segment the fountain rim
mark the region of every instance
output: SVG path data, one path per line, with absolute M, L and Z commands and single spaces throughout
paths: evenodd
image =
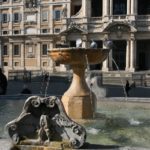
M 57 52 L 57 51 L 61 52 L 59 51 L 66 52 L 73 50 L 72 52 L 75 51 L 75 52 L 78 51 L 104 51 L 102 50 L 107 51 L 108 51 L 109 53 L 110 49 L 102 48 L 82 48 L 73 47 L 69 48 L 54 48 L 47 51 L 50 52 Z

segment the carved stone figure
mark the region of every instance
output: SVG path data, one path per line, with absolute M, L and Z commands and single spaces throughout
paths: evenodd
M 38 96 L 30 96 L 26 101 L 23 108 L 22 112 L 19 116 L 19 117 L 14 120 L 10 122 L 6 125 L 8 132 L 9 135 L 13 143 L 17 145 L 25 144 L 30 145 L 32 144 L 37 145 L 42 145 L 49 146 L 51 142 L 56 141 L 68 141 L 68 142 L 72 148 L 80 148 L 85 143 L 86 137 L 86 132 L 84 128 L 80 125 L 71 120 L 67 115 L 61 102 L 59 98 L 54 96 L 48 97 L 43 98 Z

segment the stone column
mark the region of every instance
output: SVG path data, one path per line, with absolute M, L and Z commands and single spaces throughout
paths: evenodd
M 110 15 L 109 14 L 110 7 L 109 6 L 109 0 L 103 0 L 103 17 Z
M 132 72 L 136 71 L 135 70 L 136 56 L 135 58 L 136 54 L 136 43 L 135 39 L 131 39 L 130 44 L 130 71 Z
M 12 69 L 13 69 L 13 43 L 11 43 L 13 42 L 9 43 L 9 68 Z
M 131 0 L 131 15 L 137 15 L 137 0 Z
M 130 66 L 130 41 L 127 41 L 126 52 L 126 69 L 124 70 L 128 71 Z
M 110 12 L 109 13 L 111 17 L 113 14 L 113 0 L 110 0 L 110 7 L 109 5 Z
M 127 15 L 130 15 L 131 11 L 131 0 L 127 0 Z M 133 1 L 134 0 L 132 0 L 132 1 Z
M 4 67 L 3 66 L 2 61 L 2 44 L 0 40 L 0 68 Z
M 39 42 L 37 42 L 36 54 L 37 60 L 37 65 L 38 69 L 41 69 L 41 43 Z

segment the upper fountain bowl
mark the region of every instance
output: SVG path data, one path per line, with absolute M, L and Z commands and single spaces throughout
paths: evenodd
M 48 51 L 49 56 L 57 63 L 60 64 L 72 64 L 70 65 L 79 64 L 86 64 L 88 60 L 89 65 L 90 64 L 93 64 L 102 63 L 107 57 L 109 53 L 109 49 L 105 49 L 99 48 L 95 49 L 91 48 L 88 49 L 84 48 L 55 48 L 52 50 Z

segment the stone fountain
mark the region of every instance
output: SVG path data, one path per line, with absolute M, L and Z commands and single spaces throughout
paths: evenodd
M 93 118 L 94 112 L 95 103 L 93 94 L 88 87 L 85 80 L 85 70 L 87 66 L 87 62 L 89 64 L 94 64 L 101 63 L 107 58 L 109 51 L 108 49 L 103 49 L 99 48 L 99 49 L 92 48 L 88 49 L 82 48 L 58 48 L 50 51 L 49 52 L 49 56 L 58 64 L 67 64 L 71 65 L 73 72 L 73 77 L 72 82 L 69 88 L 64 94 L 62 98 L 62 102 L 67 113 L 69 117 L 73 118 L 74 119 L 86 119 Z
M 94 107 L 95 103 L 94 100 L 93 95 L 87 85 L 85 79 L 85 70 L 87 66 L 87 60 L 89 64 L 93 64 L 100 63 L 105 60 L 108 55 L 109 51 L 108 49 L 99 49 L 69 48 L 60 48 L 49 51 L 49 55 L 56 63 L 63 64 L 70 64 L 73 70 L 73 79 L 69 89 L 63 95 L 62 99 L 58 97 L 54 96 L 47 97 L 33 96 L 29 97 L 25 102 L 23 109 L 19 117 L 10 122 L 6 126 L 7 130 L 13 144 L 20 150 L 26 150 L 24 149 L 33 150 L 42 150 L 46 149 L 49 150 L 56 149 L 60 149 L 81 148 L 84 144 L 86 140 L 86 131 L 82 126 L 75 122 L 69 118 L 78 119 L 88 119 L 93 118 L 94 112 Z

